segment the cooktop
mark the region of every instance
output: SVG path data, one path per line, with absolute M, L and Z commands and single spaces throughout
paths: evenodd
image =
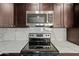
M 37 48 L 33 49 L 35 48 L 31 49 L 33 48 L 29 48 L 29 43 L 27 43 L 21 51 L 21 53 L 20 51 L 21 55 L 26 56 L 54 56 L 59 55 L 59 52 L 55 46 L 51 43 L 50 46 L 52 47 L 48 48 L 39 48 L 35 49 Z

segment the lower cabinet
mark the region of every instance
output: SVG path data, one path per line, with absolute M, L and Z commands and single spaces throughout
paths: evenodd
M 67 40 L 75 44 L 79 45 L 79 28 L 69 28 L 67 31 Z

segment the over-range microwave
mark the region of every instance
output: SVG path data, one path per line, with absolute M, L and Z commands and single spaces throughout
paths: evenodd
M 36 27 L 45 26 L 53 26 L 54 15 L 54 11 L 26 11 L 26 25 L 31 26 L 38 26 Z

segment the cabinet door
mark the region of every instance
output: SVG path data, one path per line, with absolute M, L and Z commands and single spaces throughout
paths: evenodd
M 66 3 L 68 4 L 64 4 L 64 13 L 63 11 L 64 15 L 64 26 L 68 28 L 71 27 L 73 27 L 74 13 L 73 8 L 73 4 L 71 3 Z
M 64 18 L 63 13 L 64 9 L 62 8 L 64 7 L 62 3 L 60 4 L 54 4 L 54 27 L 64 27 L 64 19 L 63 16 Z
M 21 3 L 17 3 L 19 4 L 14 4 L 14 23 L 15 27 L 22 27 L 26 26 L 26 4 L 22 3 L 24 4 Z
M 79 3 L 75 3 L 74 6 L 74 27 L 75 27 L 79 28 Z
M 15 27 L 22 27 L 26 26 L 26 11 L 51 11 L 52 10 L 53 12 L 53 4 L 52 3 L 48 4 L 50 3 L 42 3 L 44 4 L 40 3 L 42 4 L 38 3 L 25 3 L 27 4 L 23 3 L 15 3 L 14 6 L 14 23 Z
M 53 8 L 54 4 L 52 3 L 27 3 L 26 6 L 26 11 L 50 11 L 54 10 L 54 6 Z
M 26 3 L 26 11 L 39 11 L 39 3 Z
M 0 27 L 13 27 L 13 13 L 14 15 L 13 8 L 13 4 L 11 3 L 0 3 Z
M 53 11 L 54 9 L 54 4 L 52 3 L 40 3 L 40 8 L 39 6 L 40 10 L 45 11 Z
M 31 3 L 26 3 L 26 11 L 31 11 L 31 5 L 32 7 Z
M 68 31 L 68 39 L 67 40 L 74 43 L 79 45 L 79 28 L 69 28 Z

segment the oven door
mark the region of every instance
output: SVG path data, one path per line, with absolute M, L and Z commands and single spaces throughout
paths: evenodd
M 50 39 L 48 38 L 29 38 L 29 48 L 49 48 L 50 46 Z

